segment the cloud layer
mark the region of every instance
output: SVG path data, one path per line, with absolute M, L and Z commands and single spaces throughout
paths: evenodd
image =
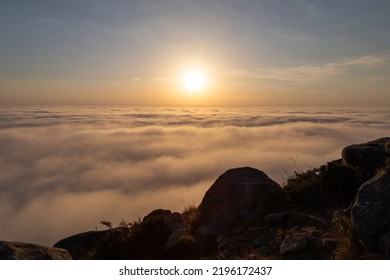
M 208 188 L 218 176 L 228 169 L 241 166 L 250 166 L 263 170 L 274 180 L 281 183 L 296 170 L 311 168 L 340 157 L 341 150 L 344 146 L 386 136 L 390 128 L 390 110 L 345 110 L 257 108 L 174 108 L 76 107 L 0 107 L 0 218 L 2 225 L 0 240 L 13 240 L 51 244 L 70 234 L 100 228 L 99 219 L 111 220 L 115 225 L 122 219 L 131 221 L 158 207 L 179 211 L 190 202 L 199 203 Z

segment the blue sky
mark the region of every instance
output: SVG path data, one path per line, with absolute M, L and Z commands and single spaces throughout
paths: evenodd
M 225 0 L 203 1 L 176 0 L 154 1 L 38 1 L 1 0 L 0 10 L 0 103 L 49 103 L 90 104 L 177 105 L 186 104 L 227 105 L 231 104 L 254 105 L 380 105 L 389 101 L 390 39 L 390 1 L 308 1 L 304 0 L 278 1 Z M 212 86 L 199 97 L 187 98 L 176 85 L 178 75 L 187 67 L 200 64 L 208 73 Z

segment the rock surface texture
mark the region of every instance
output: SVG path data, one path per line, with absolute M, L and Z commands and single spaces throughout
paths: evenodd
M 307 247 L 308 245 L 308 237 L 306 233 L 297 233 L 293 232 L 295 233 L 286 236 L 282 243 L 280 247 L 280 251 L 282 256 L 289 254 L 295 253 L 301 251 Z
M 15 242 L 0 241 L 0 260 L 72 260 L 72 258 L 68 251 L 64 249 L 55 248 L 39 245 L 27 243 Z
M 227 171 L 219 177 L 206 193 L 198 209 L 200 225 L 197 232 L 204 235 L 218 235 L 231 230 L 246 226 L 250 223 L 263 219 L 269 214 L 277 212 L 283 212 L 289 210 L 289 200 L 281 187 L 263 172 L 253 168 L 247 167 L 232 169 Z
M 352 145 L 345 147 L 342 151 L 342 155 L 343 163 L 348 166 L 358 168 L 363 175 L 365 180 L 371 179 L 376 173 L 377 169 L 385 166 L 387 160 L 390 156 L 390 137 L 385 137 L 376 140 L 361 144 Z
M 380 173 L 372 179 L 363 184 L 360 188 L 356 197 L 356 199 L 351 208 L 351 220 L 358 231 L 365 236 L 374 238 L 383 235 L 390 226 L 390 166 Z

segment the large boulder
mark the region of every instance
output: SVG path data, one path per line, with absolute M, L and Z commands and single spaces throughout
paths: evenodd
M 342 158 L 345 165 L 359 169 L 363 176 L 363 179 L 367 180 L 372 178 L 376 173 L 378 168 L 384 167 L 388 158 L 390 157 L 390 137 L 385 137 L 376 140 L 361 144 L 357 144 L 345 147 L 342 151 Z
M 217 235 L 221 234 L 244 227 L 253 222 L 264 220 L 267 215 L 273 213 L 287 211 L 290 207 L 289 199 L 281 187 L 267 176 L 264 172 L 250 167 L 243 167 L 229 170 L 219 177 L 206 193 L 201 203 L 198 208 L 199 222 L 199 226 L 197 232 L 204 235 Z
M 384 234 L 388 230 L 390 229 L 390 165 L 386 169 L 370 180 L 364 183 L 360 188 L 357 194 L 356 199 L 351 208 L 351 220 L 358 231 L 363 235 L 370 238 L 377 238 Z
M 33 244 L 29 243 L 15 242 L 0 241 L 0 260 L 72 260 L 72 258 L 68 251 L 64 249 L 47 247 L 47 246 Z

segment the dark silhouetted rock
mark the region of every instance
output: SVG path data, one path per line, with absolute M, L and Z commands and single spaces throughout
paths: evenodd
M 390 223 L 390 166 L 373 178 L 362 185 L 359 190 L 356 199 L 351 208 L 351 217 L 353 224 L 361 234 L 367 237 L 377 238 L 384 234 L 387 229 L 389 229 Z
M 144 217 L 143 220 L 144 220 L 155 217 L 160 216 L 166 216 L 171 214 L 173 213 L 169 210 L 163 209 L 156 209 L 154 210 Z
M 167 246 L 170 247 L 176 246 L 179 242 L 180 238 L 186 234 L 187 232 L 183 229 L 178 228 L 168 237 L 167 242 Z
M 163 253 L 164 246 L 168 243 L 177 243 L 181 236 L 172 235 L 175 231 L 186 229 L 186 225 L 180 213 L 173 213 L 169 210 L 157 209 L 145 216 L 141 222 L 135 223 L 129 227 L 121 227 L 100 231 L 90 231 L 77 234 L 58 241 L 54 246 L 55 247 L 67 249 L 70 253 L 73 259 L 149 259 L 160 258 Z
M 274 231 L 270 229 L 271 230 L 267 231 L 259 236 L 254 240 L 254 244 L 255 246 L 260 248 L 264 246 L 269 246 L 271 243 L 276 237 L 276 235 Z
M 289 210 L 290 206 L 288 198 L 283 190 L 277 183 L 272 180 L 263 172 L 253 168 L 246 167 L 229 170 L 219 177 L 206 193 L 201 203 L 198 208 L 199 220 L 199 227 L 197 232 L 203 235 L 219 235 L 225 232 L 230 232 L 235 229 L 244 227 L 253 222 L 264 220 L 267 215 L 276 212 L 283 212 Z
M 178 229 L 184 229 L 186 228 L 186 224 L 181 214 L 177 212 L 173 212 L 173 214 L 170 210 L 160 209 L 156 209 L 143 218 L 143 222 L 156 217 L 161 218 L 162 218 L 168 232 L 171 234 Z
M 390 155 L 390 137 L 384 137 L 376 140 L 361 144 L 357 144 L 346 147 L 342 150 L 342 155 L 343 163 L 348 166 L 358 168 L 362 174 L 364 180 L 371 179 L 376 173 L 377 169 L 385 166 L 386 160 Z
M 386 259 L 390 259 L 390 230 L 388 230 L 379 240 L 379 245 L 380 251 Z
M 152 217 L 160 216 L 162 219 L 169 236 L 166 243 L 167 247 L 173 247 L 177 245 L 182 237 L 188 234 L 186 222 L 184 220 L 181 214 L 177 212 L 173 212 L 173 213 L 169 210 L 158 209 L 153 211 L 148 215 L 144 219 L 144 221 Z
M 298 253 L 305 249 L 308 245 L 308 233 L 302 230 L 297 227 L 293 228 L 295 229 L 292 229 L 290 234 L 286 236 L 282 243 L 280 247 L 280 252 L 282 256 L 289 254 L 293 254 Z
M 313 221 L 324 224 L 326 224 L 326 220 L 325 219 L 312 214 L 306 214 L 306 218 L 307 217 Z
M 291 211 L 283 211 L 285 212 L 274 213 L 267 215 L 265 219 L 267 223 L 280 223 L 284 221 L 290 217 Z
M 164 221 L 167 227 L 168 231 L 172 232 L 172 233 L 178 229 L 184 229 L 186 228 L 186 224 L 181 214 L 177 212 L 174 212 L 170 215 L 165 216 Z
M 72 260 L 71 256 L 67 250 L 58 248 L 53 248 L 45 246 L 27 243 L 16 242 L 12 242 L 0 241 L 0 260 Z
M 67 249 L 71 255 L 75 259 L 90 259 L 93 255 L 100 244 L 102 240 L 106 239 L 110 237 L 110 235 L 115 235 L 119 232 L 123 231 L 127 231 L 127 229 L 122 227 L 100 231 L 90 231 L 77 234 L 71 236 L 63 239 L 57 242 L 53 247 Z
M 324 238 L 322 241 L 322 246 L 329 248 L 333 248 L 332 249 L 336 248 L 339 243 L 339 240 L 338 239 L 330 238 Z

